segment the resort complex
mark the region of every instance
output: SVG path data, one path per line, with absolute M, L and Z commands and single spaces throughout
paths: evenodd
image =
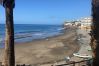
M 92 18 L 83 18 L 78 20 L 67 22 L 64 23 L 64 26 L 75 26 L 81 29 L 86 29 L 84 30 L 88 29 L 91 30 Z

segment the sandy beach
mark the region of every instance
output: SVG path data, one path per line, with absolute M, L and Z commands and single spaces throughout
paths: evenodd
M 65 57 L 70 56 L 75 52 L 77 52 L 79 48 L 79 46 L 76 40 L 77 35 L 76 37 L 77 32 L 76 34 L 76 29 L 69 29 L 67 33 L 66 31 L 64 34 L 57 36 L 44 39 L 40 40 L 33 41 L 24 43 L 21 43 L 15 44 L 15 56 L 16 64 L 40 64 L 55 63 L 57 61 L 65 60 L 64 59 Z M 4 54 L 3 56 L 4 51 L 3 50 L 5 49 L 0 49 L 0 63 L 3 59 L 3 58 Z

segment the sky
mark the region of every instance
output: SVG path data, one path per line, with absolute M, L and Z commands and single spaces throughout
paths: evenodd
M 15 1 L 14 16 L 14 23 L 17 24 L 61 24 L 65 22 L 63 21 L 70 20 L 74 20 L 84 17 L 89 17 L 91 14 L 91 0 L 17 0 Z M 1 5 L 0 8 L 0 23 L 5 23 L 5 10 Z

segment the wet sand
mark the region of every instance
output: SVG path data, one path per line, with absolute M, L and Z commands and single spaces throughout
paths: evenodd
M 66 32 L 62 35 L 48 38 L 40 40 L 33 41 L 24 43 L 21 43 L 15 44 L 15 54 L 16 58 L 15 61 L 16 59 L 16 64 L 39 64 L 54 63 L 55 61 L 59 61 L 64 59 L 65 57 L 70 56 L 75 52 L 78 51 L 79 47 L 78 42 L 77 44 L 76 37 L 77 37 L 76 34 L 76 29 L 72 29 L 68 30 L 68 32 Z M 3 54 L 3 50 L 5 49 L 0 49 L 0 61 L 2 61 L 4 55 Z

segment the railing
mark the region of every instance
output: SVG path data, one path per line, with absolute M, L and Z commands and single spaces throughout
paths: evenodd
M 88 60 L 77 61 L 79 62 L 71 61 L 65 64 L 55 65 L 50 65 L 53 66 L 92 66 L 92 59 L 86 59 Z M 15 65 L 18 66 L 34 66 L 36 65 L 32 65 L 30 64 L 31 65 L 24 64 L 20 65 L 20 64 Z M 0 65 L 0 66 L 4 66 L 5 65 L 1 65 L 2 63 L 0 61 Z
M 66 64 L 54 65 L 51 66 L 92 66 L 92 59 L 87 59 L 89 60 L 84 60 L 76 62 L 74 61 L 72 61 Z

